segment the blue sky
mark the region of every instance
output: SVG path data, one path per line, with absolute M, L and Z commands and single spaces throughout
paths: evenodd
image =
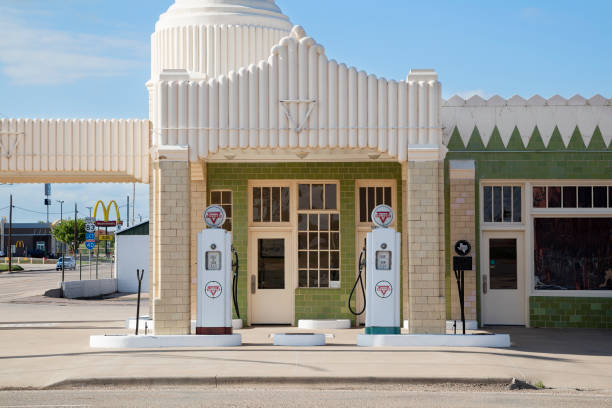
M 612 98 L 610 71 L 612 56 L 612 32 L 609 28 L 612 1 L 503 1 L 315 0 L 276 0 L 293 23 L 302 25 L 308 34 L 325 47 L 327 56 L 387 78 L 404 79 L 410 68 L 435 68 L 439 75 L 444 96 L 480 94 L 485 97 L 497 94 L 507 98 L 517 93 L 526 98 L 537 93 L 547 98 L 557 93 L 568 98 L 578 93 L 588 98 L 597 93 Z M 146 118 L 148 109 L 145 83 L 149 77 L 149 38 L 159 15 L 169 7 L 173 0 L 2 0 L 0 4 L 0 117 Z M 52 199 L 63 199 L 72 206 L 75 200 L 82 207 L 93 204 L 98 198 L 124 200 L 132 185 L 121 184 L 65 185 L 55 184 Z M 0 216 L 7 215 L 8 193 L 13 192 L 18 206 L 44 213 L 42 186 L 38 185 L 0 186 Z M 136 214 L 148 215 L 147 186 L 137 186 Z M 38 213 L 16 210 L 16 221 L 44 219 Z

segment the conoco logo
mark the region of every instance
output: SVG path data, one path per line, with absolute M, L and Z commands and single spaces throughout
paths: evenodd
M 220 283 L 216 281 L 209 281 L 205 286 L 205 294 L 210 298 L 216 298 L 220 296 L 222 292 L 222 287 Z
M 378 226 L 383 228 L 387 227 L 392 223 L 394 218 L 394 214 L 392 208 L 387 205 L 383 204 L 376 206 L 373 210 L 371 214 L 372 221 Z
M 386 281 L 379 281 L 375 286 L 375 292 L 378 296 L 382 298 L 386 298 L 390 296 L 392 292 L 392 286 L 390 282 Z
M 204 220 L 207 226 L 211 228 L 218 228 L 222 226 L 225 221 L 226 217 L 225 210 L 224 212 L 223 208 L 217 205 L 213 205 L 208 207 L 205 211 L 203 215 Z

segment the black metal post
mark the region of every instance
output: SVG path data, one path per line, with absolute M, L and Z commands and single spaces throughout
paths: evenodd
M 138 289 L 137 306 L 136 321 L 136 325 L 135 334 L 138 335 L 139 325 L 139 313 L 141 294 L 141 285 L 144 274 L 144 269 L 141 270 L 137 269 L 136 274 L 137 274 L 138 284 Z
M 9 232 L 7 249 L 9 262 L 8 273 L 12 273 L 12 215 L 13 203 L 12 194 L 10 195 L 9 226 Z
M 454 272 L 456 278 L 459 298 L 461 313 L 462 329 L 462 333 L 465 334 L 465 323 L 464 300 L 464 270 L 455 270 Z

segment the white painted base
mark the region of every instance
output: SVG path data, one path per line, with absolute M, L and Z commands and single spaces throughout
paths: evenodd
M 466 330 L 477 330 L 478 328 L 478 324 L 476 320 L 466 320 Z M 452 320 L 447 320 L 446 323 L 446 330 L 453 330 L 453 325 L 454 321 Z M 403 324 L 403 329 L 409 330 L 409 321 L 404 319 Z M 462 322 L 459 320 L 457 320 L 457 331 L 462 330 Z
M 466 320 L 466 330 L 477 330 L 478 328 L 478 324 L 476 320 Z M 447 320 L 446 323 L 446 329 L 449 330 L 453 330 L 453 325 L 455 321 L 453 320 Z M 457 320 L 456 323 L 456 328 L 458 332 L 463 329 L 462 328 L 462 324 L 461 320 Z
M 306 319 L 302 319 L 298 321 L 298 327 L 302 329 L 316 330 L 327 329 L 348 329 L 351 327 L 351 323 L 349 319 L 311 319 L 313 320 Z
M 447 335 L 425 334 L 399 335 L 372 335 L 360 334 L 357 338 L 357 345 L 368 347 L 510 347 L 510 336 L 506 334 L 482 335 Z
M 90 336 L 90 347 L 95 348 L 151 348 L 174 347 L 232 347 L 241 345 L 241 334 L 233 334 L 231 335 L 162 335 L 158 336 L 142 335 L 122 335 L 112 336 L 98 335 Z
M 148 333 L 152 332 L 154 328 L 154 321 L 148 316 L 140 316 L 139 331 L 140 332 L 144 333 L 146 323 Z M 136 318 L 131 318 L 126 320 L 126 328 L 128 329 L 135 330 L 136 326 Z M 232 319 L 232 329 L 243 329 L 243 324 L 241 319 Z M 196 320 L 191 320 L 191 333 L 195 333 Z
M 273 334 L 273 344 L 277 346 L 320 346 L 325 345 L 325 334 L 301 334 L 298 333 L 294 334 Z

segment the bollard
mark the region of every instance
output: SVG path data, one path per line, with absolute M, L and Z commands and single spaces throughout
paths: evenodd
M 141 270 L 137 269 L 136 274 L 137 274 L 138 284 L 138 290 L 137 305 L 136 324 L 135 335 L 138 335 L 139 323 L 139 312 L 141 293 L 141 285 L 144 274 L 144 269 Z

